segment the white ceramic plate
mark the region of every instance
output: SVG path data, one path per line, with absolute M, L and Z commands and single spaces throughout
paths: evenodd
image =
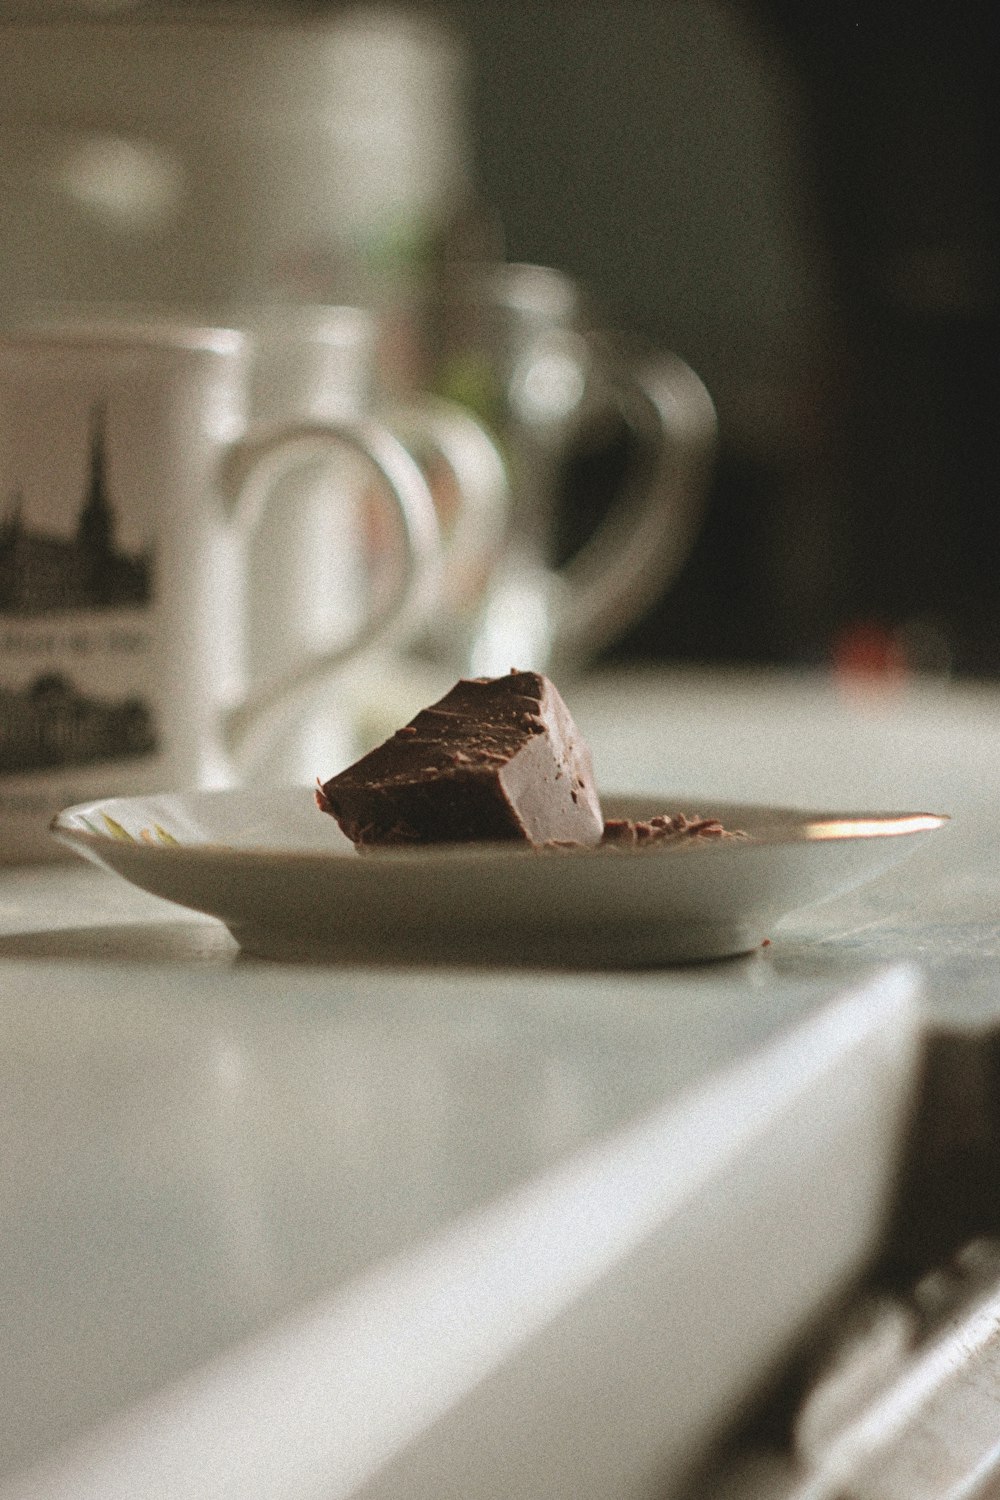
M 702 813 L 748 833 L 744 839 L 685 841 L 629 849 L 533 850 L 501 843 L 357 853 L 331 818 L 318 812 L 310 787 L 113 798 L 68 808 L 51 822 L 54 837 L 147 891 L 221 919 L 245 952 L 270 959 L 444 960 L 466 963 L 561 963 L 623 967 L 722 957 L 755 949 L 783 915 L 864 882 L 889 867 L 949 819 L 929 813 L 822 813 L 648 796 L 603 796 L 606 817 L 647 817 L 659 811 Z
M 694 841 L 624 849 L 537 851 L 502 845 L 461 846 L 385 851 L 359 856 L 332 819 L 317 810 L 311 788 L 255 789 L 109 799 L 66 809 L 52 823 L 53 836 L 148 892 L 221 919 L 247 953 L 277 959 L 548 963 L 624 967 L 714 958 L 751 951 L 787 913 L 857 886 L 887 869 L 948 820 L 940 815 L 904 813 L 821 813 L 654 797 L 603 797 L 605 817 L 647 817 L 663 811 L 710 815 L 749 835 L 743 839 Z

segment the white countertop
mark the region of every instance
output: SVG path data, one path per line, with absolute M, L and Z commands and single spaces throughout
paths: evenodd
M 850 963 L 917 962 L 935 1025 L 975 1028 L 997 1024 L 1000 1006 L 1000 686 L 923 681 L 884 690 L 838 687 L 828 676 L 805 672 L 712 673 L 639 671 L 604 679 L 573 694 L 573 707 L 592 746 L 599 782 L 623 790 L 662 790 L 709 804 L 713 798 L 827 808 L 931 811 L 951 814 L 951 825 L 877 883 L 793 917 L 783 924 L 769 961 L 784 972 L 843 973 Z
M 7 1500 L 305 1497 L 624 1500 L 662 1494 L 706 1436 L 870 1257 L 882 1229 L 914 1095 L 925 1027 L 990 1027 L 1000 1006 L 995 846 L 1000 694 L 924 689 L 894 703 L 847 702 L 814 678 L 724 679 L 684 673 L 621 678 L 566 694 L 593 746 L 602 784 L 710 799 L 953 811 L 955 824 L 873 888 L 792 918 L 767 950 L 725 964 L 623 975 L 274 965 L 242 959 L 224 929 L 79 863 L 0 872 L 0 1294 L 0 1498 Z

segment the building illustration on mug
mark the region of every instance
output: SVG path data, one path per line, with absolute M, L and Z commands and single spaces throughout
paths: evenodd
M 17 490 L 0 522 L 0 614 L 32 616 L 67 610 L 95 610 L 129 606 L 148 606 L 152 591 L 152 560 L 149 552 L 129 553 L 116 546 L 116 516 L 108 493 L 105 412 L 101 406 L 92 413 L 87 484 L 77 518 L 75 534 L 67 538 L 32 528 L 24 517 L 23 496 Z
M 91 413 L 87 481 L 73 536 L 65 537 L 31 527 L 24 514 L 23 498 L 18 491 L 0 521 L 0 615 L 21 619 L 56 616 L 73 611 L 100 612 L 124 608 L 148 608 L 152 599 L 152 559 L 149 551 L 129 554 L 116 544 L 116 515 L 108 493 L 105 412 L 100 406 Z M 138 696 L 110 699 L 80 691 L 61 665 L 52 664 L 21 688 L 0 684 L 0 774 L 36 771 L 149 755 L 157 750 L 157 742 L 150 707 Z
M 149 707 L 139 698 L 107 701 L 78 692 L 68 677 L 58 671 L 39 674 L 24 690 L 12 692 L 0 687 L 0 774 L 44 770 L 149 755 L 156 751 L 157 743 Z

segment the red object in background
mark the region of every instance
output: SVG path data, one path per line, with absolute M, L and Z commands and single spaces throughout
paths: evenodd
M 867 621 L 858 621 L 846 626 L 833 640 L 831 660 L 834 676 L 843 686 L 879 689 L 898 687 L 908 675 L 908 663 L 897 633 L 882 625 Z

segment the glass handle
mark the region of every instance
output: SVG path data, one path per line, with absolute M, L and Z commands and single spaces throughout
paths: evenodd
M 650 469 L 626 484 L 593 536 L 556 575 L 557 587 L 553 591 L 553 656 L 575 662 L 591 656 L 632 624 L 674 578 L 688 555 L 703 512 L 710 468 L 715 453 L 717 426 L 714 404 L 701 380 L 681 359 L 661 353 L 614 382 L 614 399 L 629 427 L 648 442 L 653 457 Z

